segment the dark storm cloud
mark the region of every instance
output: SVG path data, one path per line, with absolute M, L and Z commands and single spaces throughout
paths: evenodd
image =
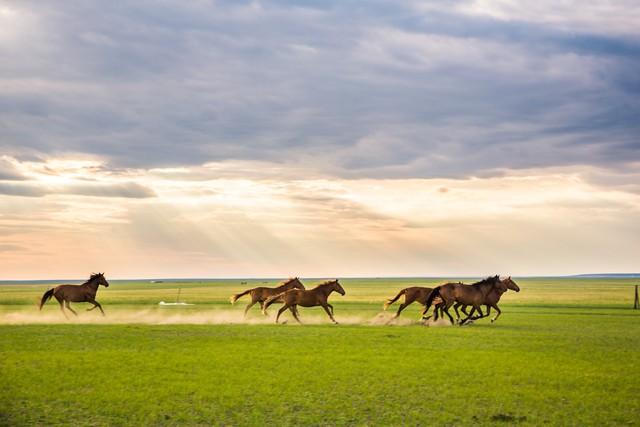
M 15 13 L 10 31 L 17 34 L 0 40 L 0 154 L 41 156 L 80 153 L 105 156 L 113 167 L 143 167 L 189 165 L 227 159 L 264 160 L 318 169 L 330 175 L 353 177 L 460 177 L 498 173 L 499 169 L 589 164 L 609 167 L 640 160 L 640 78 L 640 41 L 638 34 L 624 35 L 569 31 L 549 25 L 495 19 L 456 12 L 452 7 L 463 2 L 435 2 L 421 12 L 404 3 L 375 1 L 363 5 L 347 2 L 98 2 L 40 2 L 9 2 Z

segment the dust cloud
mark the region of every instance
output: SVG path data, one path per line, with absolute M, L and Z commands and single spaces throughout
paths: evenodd
M 275 312 L 267 316 L 253 314 L 244 319 L 243 311 L 227 310 L 203 310 L 179 312 L 177 308 L 163 309 L 122 309 L 110 310 L 106 308 L 106 317 L 96 311 L 89 313 L 78 311 L 79 315 L 75 316 L 70 313 L 67 319 L 60 311 L 51 311 L 23 310 L 0 313 L 0 324 L 5 325 L 40 324 L 113 324 L 186 325 L 206 325 L 241 324 L 246 325 L 275 324 Z M 371 318 L 362 316 L 346 315 L 342 316 L 336 313 L 336 320 L 341 324 L 378 326 L 391 325 L 396 326 L 419 325 L 424 323 L 408 318 L 393 319 L 389 313 L 381 313 Z M 327 316 L 301 313 L 301 319 L 304 325 L 311 325 L 332 324 Z M 281 324 L 285 321 L 289 325 L 299 324 L 287 314 L 283 314 L 280 319 Z M 423 324 L 429 326 L 443 326 L 449 322 L 442 320 L 435 322 L 430 321 Z

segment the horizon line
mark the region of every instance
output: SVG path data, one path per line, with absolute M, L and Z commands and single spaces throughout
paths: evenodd
M 122 278 L 108 279 L 114 281 L 209 281 L 232 280 L 281 280 L 285 276 L 266 276 L 262 277 L 258 276 L 229 276 L 225 277 L 148 277 Z M 640 277 L 640 272 L 624 273 L 594 273 L 560 274 L 522 275 L 511 275 L 511 277 L 524 278 L 587 278 L 608 277 L 623 276 L 631 278 L 635 276 Z M 470 274 L 460 275 L 451 274 L 449 275 L 421 275 L 399 276 L 382 275 L 372 276 L 338 276 L 337 279 L 429 279 L 452 278 L 473 278 L 484 277 L 487 275 L 468 275 Z M 0 279 L 0 283 L 7 282 L 48 282 L 71 281 L 81 281 L 86 279 L 85 278 L 64 278 L 42 279 Z M 298 277 L 304 279 L 325 279 L 331 276 L 294 276 L 286 277 Z

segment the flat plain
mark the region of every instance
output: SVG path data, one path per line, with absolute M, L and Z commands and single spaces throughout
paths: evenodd
M 74 304 L 80 316 L 66 320 L 53 300 L 39 313 L 36 302 L 52 283 L 0 284 L 0 425 L 284 425 L 543 425 L 640 425 L 640 310 L 633 310 L 633 288 L 638 279 L 514 278 L 522 289 L 520 293 L 508 292 L 500 304 L 504 314 L 493 324 L 486 318 L 466 327 L 422 326 L 417 305 L 407 308 L 397 323 L 385 325 L 398 303 L 382 313 L 382 303 L 409 285 L 432 286 L 453 279 L 341 279 L 347 295 L 330 297 L 339 325 L 332 325 L 320 308 L 299 309 L 304 325 L 297 325 L 287 313 L 287 325 L 273 325 L 277 304 L 266 319 L 255 305 L 246 320 L 241 316 L 247 297 L 231 306 L 229 295 L 253 286 L 274 286 L 276 280 L 242 280 L 142 281 L 112 281 L 108 289 L 100 288 L 98 298 L 108 315 L 84 311 L 86 304 Z M 159 306 L 159 301 L 175 302 L 180 288 L 180 298 L 193 306 Z M 309 286 L 320 281 L 304 280 Z

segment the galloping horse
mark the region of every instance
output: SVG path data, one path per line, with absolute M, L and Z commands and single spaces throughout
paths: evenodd
M 468 321 L 474 321 L 486 317 L 490 315 L 491 308 L 494 308 L 497 312 L 496 316 L 491 319 L 491 323 L 495 322 L 502 313 L 497 304 L 503 294 L 509 289 L 519 292 L 520 290 L 519 286 L 509 276 L 508 278 L 501 280 L 501 286 L 496 286 L 488 293 L 484 304 L 487 308 L 487 312 L 483 315 L 481 311 L 479 316 L 470 317 L 475 312 L 475 308 L 467 315 L 465 307 L 461 307 L 463 312 L 468 317 L 461 323 L 463 324 Z M 454 308 L 460 304 L 457 302 Z
M 404 294 L 404 302 L 399 307 L 396 313 L 387 323 L 389 323 L 396 319 L 405 308 L 414 302 L 417 302 L 425 307 L 421 313 L 423 320 L 427 320 L 432 316 L 424 317 L 432 305 L 426 305 L 429 296 L 433 290 L 433 288 L 425 287 L 410 287 L 401 290 L 394 298 L 388 300 L 384 303 L 383 308 L 385 310 L 392 304 L 398 300 Z M 442 301 L 439 297 L 433 300 L 434 307 L 434 312 L 437 310 L 443 310 L 441 305 Z
M 246 307 L 244 311 L 244 316 L 246 317 L 248 310 L 254 305 L 259 302 L 262 310 L 265 315 L 267 314 L 263 303 L 269 298 L 281 294 L 286 291 L 292 289 L 300 289 L 304 290 L 305 288 L 299 278 L 295 277 L 296 278 L 291 278 L 285 281 L 279 286 L 273 288 L 263 287 L 258 287 L 250 289 L 238 294 L 233 295 L 229 298 L 233 305 L 237 299 L 249 293 L 251 297 L 251 302 Z
M 266 313 L 266 310 L 273 302 L 282 301 L 285 305 L 279 309 L 276 319 L 276 325 L 280 316 L 286 309 L 290 309 L 294 317 L 298 323 L 302 323 L 298 316 L 299 314 L 297 308 L 298 305 L 305 307 L 322 306 L 332 321 L 336 324 L 338 323 L 333 316 L 333 306 L 327 302 L 329 295 L 334 291 L 345 296 L 345 291 L 336 279 L 318 285 L 310 290 L 291 289 L 279 295 L 276 295 L 268 299 L 263 306 L 263 312 Z
M 428 297 L 426 305 L 430 306 L 436 297 L 442 298 L 443 302 L 443 310 L 453 325 L 454 321 L 448 310 L 453 304 L 457 302 L 463 305 L 471 306 L 481 314 L 482 314 L 480 306 L 485 304 L 489 294 L 495 287 L 502 288 L 506 288 L 506 285 L 501 282 L 498 275 L 492 276 L 470 285 L 466 285 L 461 283 L 447 283 L 434 288 L 433 292 Z M 468 316 L 462 324 L 470 318 Z
M 56 298 L 65 317 L 68 317 L 64 309 L 63 302 L 67 309 L 77 316 L 77 314 L 70 306 L 70 302 L 88 302 L 94 305 L 92 308 L 87 309 L 88 312 L 98 307 L 104 316 L 105 314 L 101 306 L 95 299 L 99 284 L 108 288 L 109 284 L 105 278 L 103 273 L 95 273 L 90 276 L 88 281 L 80 285 L 76 285 L 66 284 L 58 286 L 45 292 L 42 297 L 39 308 L 41 310 L 43 306 L 52 296 Z

